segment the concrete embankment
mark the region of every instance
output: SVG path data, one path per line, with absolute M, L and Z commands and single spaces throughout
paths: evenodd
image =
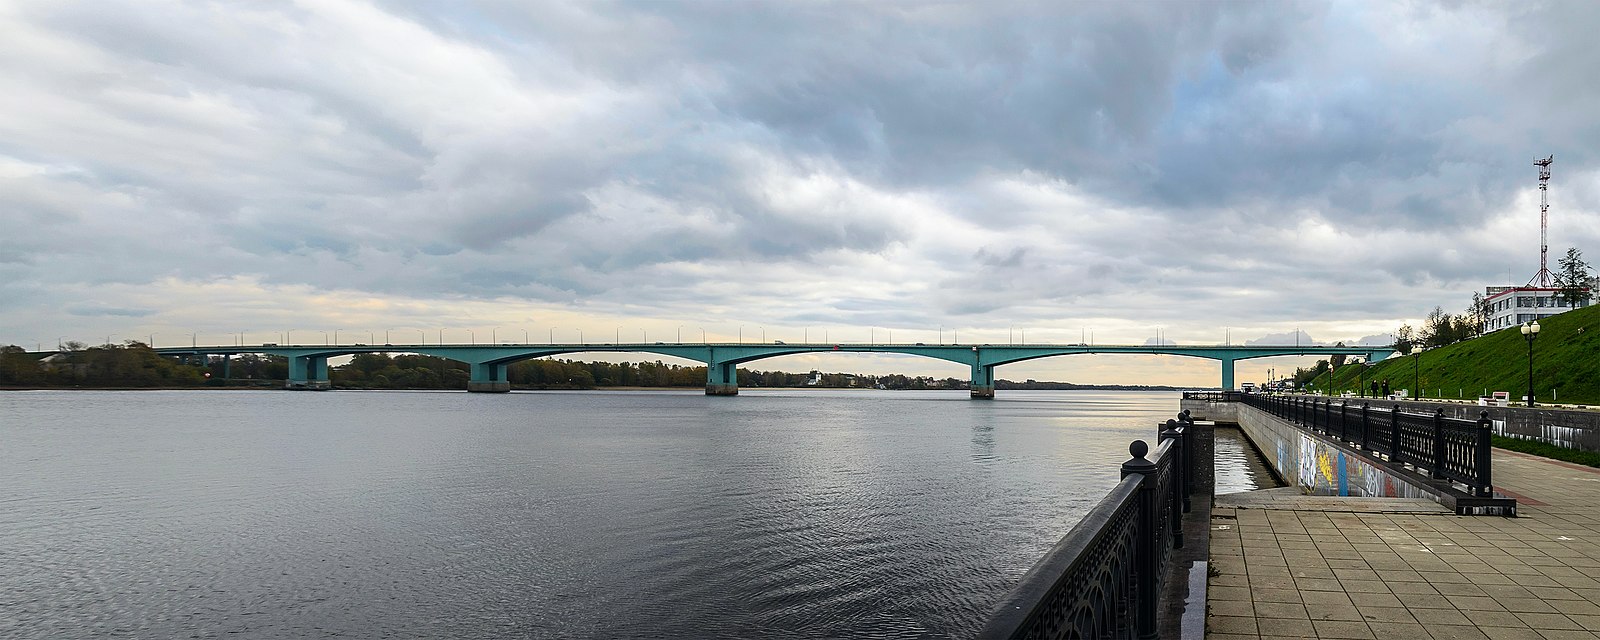
M 1242 403 L 1183 400 L 1183 407 L 1195 416 L 1236 423 L 1264 457 L 1280 478 L 1303 494 L 1329 496 L 1415 498 L 1430 500 L 1458 513 L 1480 512 L 1486 509 L 1510 515 L 1515 514 L 1515 501 L 1508 499 L 1477 498 L 1446 481 L 1432 478 L 1409 467 L 1389 461 L 1319 433 L 1303 429 L 1291 422 Z

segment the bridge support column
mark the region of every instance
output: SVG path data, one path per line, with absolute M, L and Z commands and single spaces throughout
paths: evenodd
M 972 364 L 971 368 L 970 397 L 976 399 L 992 399 L 994 395 L 994 365 L 988 365 Z
M 1231 358 L 1221 358 L 1222 374 L 1222 389 L 1226 391 L 1235 390 L 1235 360 Z
M 231 355 L 223 355 L 223 374 L 222 376 L 223 380 L 227 380 L 231 378 Z
M 289 375 L 285 388 L 293 390 L 326 390 L 331 389 L 331 383 L 328 376 L 327 358 L 315 356 L 290 356 L 289 361 Z
M 705 395 L 730 396 L 738 394 L 737 373 L 737 363 L 710 362 L 707 366 L 707 373 L 708 377 Z
M 508 365 L 496 363 L 469 363 L 470 369 L 470 376 L 468 384 L 468 391 L 482 393 L 504 393 L 510 391 L 510 384 L 508 378 Z

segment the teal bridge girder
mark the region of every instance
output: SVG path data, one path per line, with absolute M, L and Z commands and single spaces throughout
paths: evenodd
M 659 343 L 626 344 L 366 345 L 291 345 L 164 347 L 154 351 L 169 356 L 223 356 L 225 371 L 229 356 L 248 353 L 284 356 L 289 360 L 288 389 L 330 389 L 327 359 L 364 353 L 415 353 L 469 364 L 469 392 L 509 392 L 508 365 L 522 360 L 576 353 L 648 353 L 700 362 L 707 365 L 707 395 L 737 395 L 737 365 L 761 359 L 808 353 L 889 353 L 929 357 L 969 366 L 972 398 L 993 398 L 995 366 L 1054 356 L 1089 354 L 1173 355 L 1218 360 L 1221 364 L 1221 388 L 1235 389 L 1235 361 L 1262 357 L 1355 355 L 1377 362 L 1396 352 L 1390 347 L 1105 345 L 995 344 L 831 344 Z

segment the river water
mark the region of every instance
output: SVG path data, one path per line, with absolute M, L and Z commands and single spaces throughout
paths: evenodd
M 1002 391 L 995 401 L 975 401 L 953 392 L 742 390 L 739 397 L 708 397 L 695 392 L 550 392 L 530 393 L 195 391 L 0 392 L 0 638 L 133 637 L 964 637 L 973 634 L 1013 583 L 1114 484 L 1131 439 L 1155 440 L 1156 424 L 1177 412 L 1176 393 Z

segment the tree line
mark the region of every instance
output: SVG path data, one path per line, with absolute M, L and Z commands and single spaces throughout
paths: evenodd
M 288 377 L 288 358 L 263 354 L 234 354 L 225 365 L 221 356 L 208 357 L 203 364 L 194 357 L 162 356 L 140 341 L 130 341 L 115 345 L 87 346 L 78 342 L 65 343 L 60 354 L 41 360 L 15 345 L 0 347 L 0 387 L 197 387 L 205 385 L 244 384 L 276 385 Z M 685 366 L 655 362 L 588 362 L 565 359 L 540 358 L 508 365 L 507 377 L 514 387 L 532 389 L 589 389 L 609 387 L 704 387 L 706 380 L 706 366 Z M 435 356 L 414 354 L 356 353 L 348 363 L 330 368 L 329 377 L 335 387 L 369 389 L 466 389 L 470 374 L 468 364 Z M 798 373 L 737 369 L 739 385 L 749 387 L 796 387 L 916 389 L 963 389 L 966 382 L 953 378 L 837 373 Z

